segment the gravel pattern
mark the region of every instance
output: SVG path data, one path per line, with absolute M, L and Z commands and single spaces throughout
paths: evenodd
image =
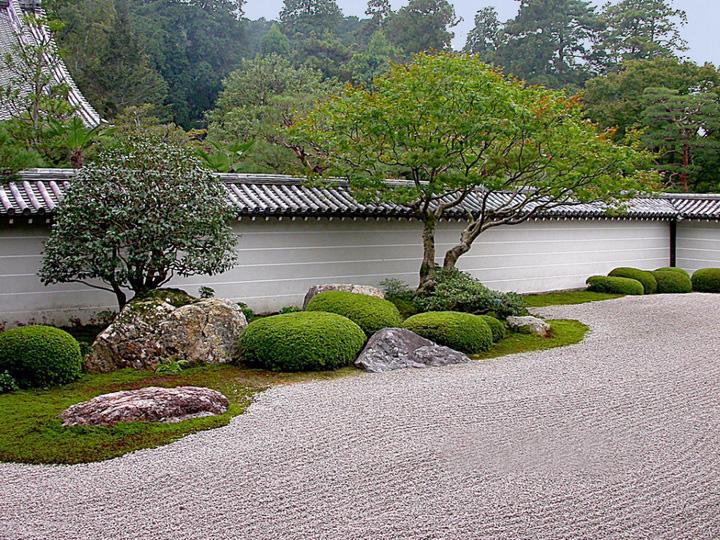
M 49 467 L 0 464 L 0 538 L 55 539 L 362 539 L 609 538 L 720 539 L 720 331 L 720 295 L 689 295 L 629 297 L 614 301 L 537 310 L 545 316 L 581 319 L 593 328 L 586 341 L 576 346 L 451 367 L 401 371 L 273 388 L 227 427 L 190 436 L 174 444 L 101 463 L 67 467 Z

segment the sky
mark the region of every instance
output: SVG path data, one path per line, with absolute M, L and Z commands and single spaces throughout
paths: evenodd
M 709 61 L 720 66 L 720 46 L 717 34 L 720 27 L 720 0 L 674 0 L 674 5 L 685 10 L 688 16 L 688 25 L 683 28 L 683 36 L 687 41 L 690 49 L 684 54 L 700 64 Z M 518 4 L 516 0 L 450 0 L 455 7 L 456 14 L 464 19 L 454 30 L 455 34 L 453 45 L 457 50 L 464 45 L 467 32 L 473 27 L 475 12 L 483 7 L 494 6 L 499 13 L 501 21 L 515 16 Z M 267 19 L 276 19 L 284 0 L 248 0 L 245 8 L 246 16 L 251 19 L 263 17 Z M 364 16 L 367 0 L 337 0 L 338 4 L 346 15 Z M 391 0 L 394 10 L 406 4 L 406 1 Z M 606 0 L 591 0 L 598 5 L 604 4 Z

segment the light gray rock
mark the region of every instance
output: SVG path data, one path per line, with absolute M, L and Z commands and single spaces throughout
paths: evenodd
M 408 330 L 399 328 L 386 328 L 376 333 L 371 337 L 363 350 L 355 361 L 356 366 L 367 371 L 376 373 L 408 368 L 422 368 L 430 366 L 440 366 L 458 363 L 468 362 L 469 358 L 465 355 L 450 348 L 438 345 Z
M 506 321 L 509 328 L 514 332 L 537 335 L 543 337 L 550 337 L 551 329 L 549 324 L 540 318 L 532 316 L 509 316 Z
M 188 386 L 172 388 L 148 387 L 137 390 L 116 392 L 102 395 L 85 402 L 71 406 L 60 414 L 64 426 L 112 425 L 122 422 L 161 422 L 172 423 L 194 418 L 223 414 L 229 406 L 228 399 L 222 394 L 212 389 Z
M 357 294 L 362 294 L 379 298 L 384 299 L 384 295 L 382 291 L 375 287 L 366 285 L 346 284 L 322 284 L 312 286 L 308 291 L 305 296 L 303 304 L 303 309 L 305 309 L 310 300 L 316 295 L 322 292 L 329 291 L 338 291 L 349 292 Z

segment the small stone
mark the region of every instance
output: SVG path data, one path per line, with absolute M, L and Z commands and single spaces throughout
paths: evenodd
M 379 289 L 375 287 L 366 285 L 346 284 L 323 284 L 313 286 L 307 291 L 303 304 L 303 309 L 305 309 L 310 300 L 316 295 L 322 292 L 329 291 L 336 291 L 349 292 L 357 294 L 362 294 L 379 298 L 384 299 L 384 293 Z
M 537 335 L 543 337 L 549 337 L 551 333 L 551 328 L 549 324 L 540 318 L 532 316 L 510 316 L 506 321 L 508 326 L 512 331 L 526 334 Z
M 64 426 L 98 425 L 107 426 L 122 422 L 158 422 L 173 423 L 189 419 L 224 414 L 229 406 L 228 399 L 222 394 L 212 389 L 188 386 L 172 388 L 148 387 L 137 390 L 116 392 L 98 396 L 88 401 L 71 406 L 60 414 Z

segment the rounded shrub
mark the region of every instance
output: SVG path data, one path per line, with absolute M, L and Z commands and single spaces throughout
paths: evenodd
M 609 273 L 609 277 L 620 277 L 632 279 L 640 282 L 643 286 L 645 294 L 653 294 L 657 292 L 657 282 L 652 272 L 630 267 L 620 267 L 613 270 Z
M 415 315 L 404 321 L 403 327 L 425 338 L 450 348 L 470 354 L 480 353 L 491 349 L 493 342 L 493 336 L 491 328 L 485 320 L 479 316 L 467 313 L 447 311 L 443 312 L 428 312 Z
M 592 276 L 587 279 L 586 283 L 590 291 L 613 294 L 634 295 L 643 295 L 645 290 L 642 283 L 638 280 L 622 277 L 596 276 Z
M 657 270 L 652 273 L 654 275 L 658 284 L 658 293 L 687 293 L 692 292 L 692 283 L 687 273 L 683 271 L 681 272 L 667 269 L 665 270 Z
M 399 327 L 403 321 L 398 309 L 392 302 L 372 296 L 340 291 L 326 291 L 315 295 L 306 306 L 306 311 L 334 313 L 348 318 L 360 326 L 368 337 L 381 329 L 391 327 Z
M 697 270 L 693 273 L 691 281 L 692 281 L 693 290 L 699 292 L 720 293 L 720 268 L 706 268 Z
M 507 328 L 504 323 L 496 318 L 489 315 L 480 315 L 479 317 L 483 319 L 487 323 L 490 328 L 492 335 L 493 342 L 497 342 L 501 340 L 507 336 Z
M 0 372 L 7 371 L 21 388 L 45 387 L 69 383 L 80 377 L 82 363 L 82 357 L 79 344 L 69 333 L 54 327 L 37 325 L 10 329 L 0 334 Z
M 366 336 L 359 326 L 347 318 L 333 313 L 305 311 L 289 313 L 256 319 L 248 325 L 237 341 L 240 357 L 250 365 L 275 371 L 307 371 L 330 370 L 349 365 L 353 362 L 365 344 Z
M 690 277 L 689 276 L 688 272 L 681 268 L 675 267 L 663 267 L 655 270 L 654 272 L 663 271 L 667 271 L 676 272 L 688 277 Z

